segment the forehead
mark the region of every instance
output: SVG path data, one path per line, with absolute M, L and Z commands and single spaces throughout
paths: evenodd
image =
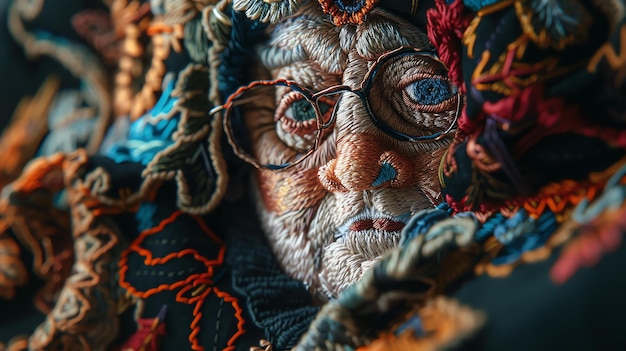
M 274 69 L 300 62 L 316 62 L 321 69 L 329 73 L 339 73 L 343 71 L 346 59 L 346 53 L 341 49 L 339 40 L 340 28 L 335 26 L 315 8 L 311 8 L 298 17 L 288 19 L 276 25 L 271 34 L 271 38 L 267 46 L 261 47 L 260 57 L 264 65 L 270 69 Z
M 368 15 L 368 20 L 361 25 L 337 27 L 315 6 L 304 11 L 300 16 L 288 19 L 277 25 L 273 30 L 270 42 L 261 51 L 261 58 L 264 65 L 271 69 L 275 69 L 298 63 L 315 63 L 321 71 L 331 74 L 341 74 L 346 68 L 349 55 L 355 55 L 359 58 L 367 60 L 374 60 L 383 53 L 397 48 L 401 46 L 411 46 L 419 48 L 431 48 L 426 35 L 411 24 L 380 9 L 374 9 Z
M 422 49 L 426 49 L 431 47 L 428 41 L 427 35 L 413 25 L 380 9 L 374 9 L 368 16 L 368 20 L 356 27 L 344 27 L 343 32 L 354 31 L 352 40 L 347 41 L 347 50 L 354 52 L 363 59 L 373 60 L 384 53 L 402 46 L 410 46 Z

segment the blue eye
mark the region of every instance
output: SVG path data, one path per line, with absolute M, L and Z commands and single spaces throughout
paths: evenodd
M 286 112 L 286 116 L 297 122 L 301 122 L 315 119 L 316 117 L 315 111 L 312 105 L 308 101 L 304 100 L 298 100 L 293 102 Z
M 304 100 L 297 100 L 291 103 L 290 107 L 285 111 L 285 116 L 297 122 L 303 122 L 316 119 L 315 109 L 308 101 Z M 323 102 L 319 102 L 319 106 L 321 114 L 324 115 L 330 110 L 331 106 Z
M 423 78 L 425 79 L 420 79 L 412 83 L 405 88 L 406 92 L 412 100 L 421 105 L 437 105 L 453 97 L 456 93 L 455 89 L 453 89 L 448 80 L 437 78 Z

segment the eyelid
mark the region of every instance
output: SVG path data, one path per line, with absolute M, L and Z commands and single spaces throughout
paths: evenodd
M 274 117 L 274 121 L 278 121 L 282 117 L 285 115 L 285 111 L 296 101 L 306 99 L 305 96 L 295 91 L 290 91 L 281 98 L 276 108 Z
M 398 83 L 398 89 L 402 90 L 419 80 L 426 79 L 439 79 L 450 82 L 449 81 L 448 77 L 443 75 L 426 72 L 418 72 L 412 74 L 404 75 Z

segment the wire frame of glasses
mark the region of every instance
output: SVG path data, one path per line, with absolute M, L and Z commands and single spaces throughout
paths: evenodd
M 439 62 L 444 70 L 445 66 L 432 52 L 410 47 L 401 47 L 379 57 L 366 74 L 359 88 L 354 90 L 346 86 L 333 86 L 316 93 L 312 92 L 295 82 L 286 80 L 264 81 L 256 81 L 247 86 L 242 87 L 229 97 L 225 104 L 212 109 L 211 114 L 226 110 L 223 121 L 228 140 L 237 156 L 259 169 L 282 170 L 299 164 L 314 152 L 320 143 L 324 133 L 332 124 L 337 106 L 334 102 L 339 94 L 348 91 L 357 95 L 365 106 L 374 125 L 387 134 L 401 141 L 416 142 L 428 142 L 442 139 L 453 132 L 459 115 L 462 99 L 456 92 L 456 109 L 454 118 L 447 126 L 432 134 L 412 136 L 399 131 L 373 113 L 368 98 L 369 92 L 378 77 L 383 77 L 384 73 L 379 73 L 380 67 L 393 66 L 395 61 L 415 55 Z M 275 128 L 279 137 L 288 147 L 286 152 L 267 152 L 255 144 L 262 132 L 268 128 Z M 247 113 L 257 114 L 261 113 L 270 114 L 272 123 L 260 126 L 258 117 L 247 118 Z M 280 101 L 276 101 L 276 96 L 281 96 Z
M 229 98 L 223 106 L 219 106 L 209 113 L 215 113 L 221 110 L 225 110 L 223 122 L 228 141 L 237 156 L 255 167 L 260 169 L 279 170 L 288 168 L 299 164 L 316 150 L 322 138 L 324 132 L 332 123 L 329 118 L 334 113 L 330 110 L 331 104 L 323 102 L 334 92 L 323 91 L 326 94 L 314 93 L 292 81 L 282 80 L 274 81 L 256 81 L 245 87 L 241 87 L 233 94 Z M 279 138 L 288 147 L 271 153 L 265 152 L 256 144 L 262 133 L 267 133 L 269 128 L 276 130 Z M 281 96 L 280 100 L 276 102 L 276 96 Z
M 367 110 L 370 118 L 377 127 L 388 135 L 398 140 L 417 143 L 437 141 L 443 139 L 456 131 L 456 126 L 462 105 L 463 98 L 458 91 L 447 78 L 447 67 L 437 56 L 434 51 L 420 49 L 408 46 L 404 46 L 381 55 L 369 69 L 357 90 L 349 90 L 359 96 Z M 437 131 L 423 135 L 412 135 L 401 132 L 398 128 L 393 127 L 391 121 L 386 121 L 373 111 L 368 97 L 373 86 L 382 85 L 388 72 L 393 71 L 393 67 L 400 66 L 408 58 L 410 63 L 414 57 L 426 58 L 433 64 L 438 65 L 441 70 L 445 71 L 442 76 L 432 75 L 427 75 L 417 80 L 435 82 L 434 86 L 417 88 L 423 93 L 427 91 L 435 91 L 439 93 L 429 97 L 423 96 L 426 100 L 421 108 L 434 112 L 432 103 L 441 107 L 443 101 L 450 102 L 456 101 L 453 120 L 446 124 L 446 126 L 440 125 Z

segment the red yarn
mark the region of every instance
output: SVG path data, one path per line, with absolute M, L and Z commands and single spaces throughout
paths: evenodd
M 446 200 L 445 200 L 452 210 L 453 214 L 465 212 L 474 212 L 477 214 L 484 214 L 500 210 L 500 204 L 489 204 L 485 202 L 478 204 L 469 199 L 469 195 L 466 195 L 457 202 L 449 193 L 445 195 Z
M 519 122 L 530 117 L 535 117 L 537 114 L 537 102 L 543 98 L 543 87 L 540 85 L 531 85 L 518 92 L 506 97 L 501 98 L 495 102 L 487 101 L 483 104 L 483 111 L 489 115 L 496 116 L 502 120 L 506 120 L 515 123 Z
M 462 0 L 456 0 L 451 4 L 448 5 L 444 0 L 436 0 L 434 8 L 427 11 L 427 20 L 428 24 L 427 28 L 429 40 L 436 47 L 440 59 L 445 63 L 449 70 L 448 75 L 450 80 L 460 89 L 461 93 L 466 93 L 463 83 L 462 67 L 461 63 L 462 45 L 461 41 L 463 34 L 471 19 L 471 15 L 465 13 Z
M 167 312 L 167 307 L 163 306 L 157 317 L 153 319 L 145 318 L 141 318 L 138 320 L 139 328 L 124 344 L 120 350 L 145 351 L 158 351 L 160 348 L 160 337 L 166 334 L 166 331 L 164 321 L 166 310 Z
M 623 235 L 626 224 L 625 209 L 623 208 L 611 213 L 603 213 L 591 223 L 584 224 L 578 229 L 581 233 L 578 237 L 574 238 L 563 250 L 560 257 L 552 267 L 550 271 L 550 276 L 553 282 L 557 284 L 562 284 L 569 280 L 578 270 L 584 267 L 592 267 L 596 265 L 606 253 L 610 253 L 618 250 L 623 240 Z
M 483 125 L 482 122 L 484 119 L 484 114 L 481 110 L 477 115 L 470 119 L 467 115 L 466 111 L 466 107 L 464 106 L 461 112 L 461 115 L 458 120 L 457 124 L 459 128 L 463 135 L 468 136 L 474 133 L 479 127 Z

